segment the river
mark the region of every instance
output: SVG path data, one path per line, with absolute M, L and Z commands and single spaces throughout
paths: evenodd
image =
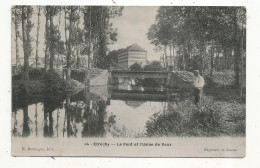
M 99 137 L 129 137 L 137 135 L 145 135 L 146 129 L 145 124 L 154 113 L 164 113 L 167 109 L 168 101 L 174 102 L 174 99 L 181 99 L 189 96 L 191 93 L 183 93 L 178 90 L 171 90 L 160 87 L 154 88 L 131 86 L 107 86 L 91 87 L 78 93 L 70 94 L 63 94 L 57 95 L 47 94 L 40 96 L 33 96 L 23 95 L 13 98 L 12 125 L 12 137 L 25 137 L 68 138 Z

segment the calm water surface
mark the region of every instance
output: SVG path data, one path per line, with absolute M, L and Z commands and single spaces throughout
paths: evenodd
M 165 112 L 167 108 L 167 101 L 187 96 L 179 93 L 175 90 L 166 90 L 163 88 L 150 88 L 127 86 L 110 87 L 104 86 L 102 87 L 93 87 L 75 94 L 54 95 L 48 94 L 36 97 L 32 97 L 25 95 L 13 98 L 12 125 L 12 137 L 31 137 L 66 138 L 99 137 L 120 137 L 124 133 L 129 133 L 134 134 L 146 132 L 145 126 L 148 119 L 155 113 Z

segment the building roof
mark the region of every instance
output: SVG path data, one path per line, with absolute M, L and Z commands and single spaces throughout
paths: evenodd
M 146 52 L 146 50 L 139 46 L 139 45 L 135 43 L 135 44 L 132 45 L 127 47 L 125 50 L 128 51 L 141 51 Z
M 135 43 L 136 44 L 133 44 L 125 48 L 123 48 L 116 51 L 118 51 L 118 55 L 124 53 L 128 51 L 134 51 L 147 52 L 144 48 L 140 47 L 139 45 Z

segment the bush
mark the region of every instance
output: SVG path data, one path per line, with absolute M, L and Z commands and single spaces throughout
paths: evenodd
M 129 67 L 130 70 L 135 71 L 141 71 L 142 69 L 141 65 L 137 63 L 135 63 Z
M 176 104 L 169 102 L 169 106 L 166 113 L 161 113 L 161 112 L 154 114 L 146 124 L 147 136 L 227 136 L 245 136 L 245 107 L 242 105 L 235 102 L 226 102 L 218 101 L 214 102 L 212 98 L 206 97 L 202 102 L 202 106 L 197 106 L 193 104 L 193 100 L 191 99 L 186 100 L 178 102 Z
M 161 62 L 159 61 L 152 61 L 150 64 L 146 65 L 145 64 L 144 70 L 147 71 L 162 71 L 163 67 L 161 66 Z
M 79 82 L 74 80 L 68 81 L 66 81 L 62 79 L 60 71 L 54 70 L 45 71 L 44 69 L 38 68 L 40 69 L 34 68 L 33 67 L 30 71 L 30 79 L 28 80 L 18 80 L 16 79 L 21 79 L 22 74 L 16 75 L 14 76 L 15 80 L 12 81 L 12 88 L 13 94 L 14 96 L 18 95 L 29 94 L 41 94 L 45 92 L 51 92 L 55 94 L 58 93 L 68 91 L 78 91 L 78 90 L 83 88 L 83 85 Z
M 221 71 L 214 71 L 211 79 L 209 72 L 206 72 L 205 75 L 205 79 L 206 87 L 210 87 L 227 88 L 235 88 L 235 74 L 233 70 L 223 70 Z M 244 87 L 246 84 L 246 79 L 245 81 L 246 76 L 245 71 L 243 75 L 243 79 L 242 83 Z
M 29 76 L 30 80 L 42 80 L 45 73 L 45 69 L 43 68 L 29 68 Z M 20 73 L 16 75 L 14 75 L 12 76 L 12 80 L 22 80 L 23 71 L 20 71 Z
M 31 95 L 29 94 L 36 94 L 40 92 L 44 92 L 42 91 L 46 90 L 45 84 L 44 84 L 40 81 L 35 80 L 31 80 L 27 81 L 20 80 L 18 81 L 13 81 L 12 86 L 12 92 L 13 96 L 23 95 L 27 94 Z
M 50 91 L 55 93 L 58 92 L 66 91 L 66 83 L 60 76 L 60 75 L 53 71 L 48 71 L 44 74 L 43 79 L 47 89 L 46 91 Z
M 81 82 L 84 83 L 85 80 L 86 70 L 82 70 L 84 69 L 80 70 L 74 69 L 76 70 L 72 70 L 71 73 L 71 78 Z
M 42 80 L 45 73 L 45 69 L 43 68 L 30 68 L 29 71 L 29 75 L 30 79 L 37 80 Z

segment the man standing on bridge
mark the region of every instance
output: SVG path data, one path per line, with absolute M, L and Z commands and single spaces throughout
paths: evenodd
M 196 104 L 200 103 L 198 104 L 201 104 L 201 98 L 202 98 L 204 83 L 205 85 L 204 79 L 203 77 L 199 75 L 199 70 L 194 70 L 194 73 L 195 79 L 193 83 L 194 89 L 194 97 L 195 99 L 194 103 Z

